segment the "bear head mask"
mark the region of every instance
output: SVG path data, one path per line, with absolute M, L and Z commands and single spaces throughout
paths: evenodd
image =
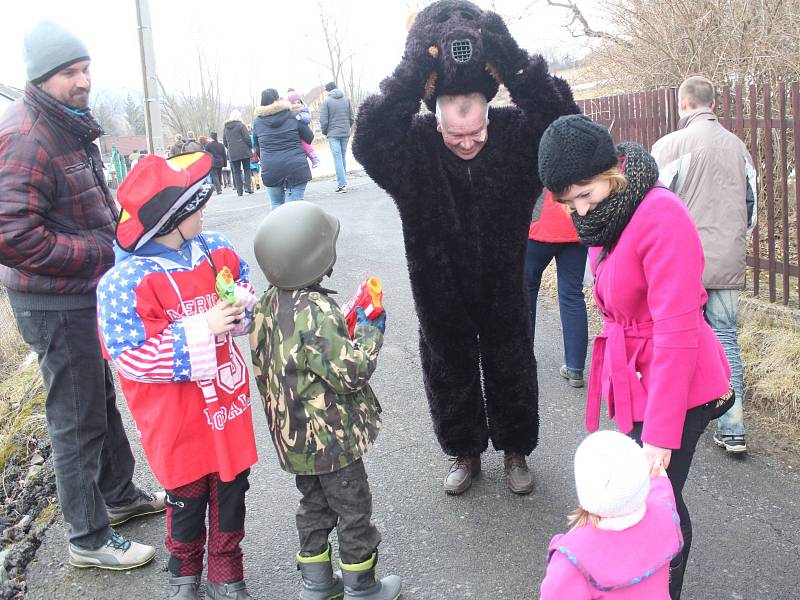
M 485 12 L 470 1 L 462 0 L 439 0 L 426 7 L 416 15 L 410 27 L 406 43 L 406 54 L 413 57 L 415 49 L 426 48 L 437 58 L 438 70 L 432 93 L 423 98 L 429 110 L 434 111 L 437 95 L 454 95 L 478 92 L 483 94 L 488 102 L 498 92 L 498 83 L 487 71 L 480 28 Z

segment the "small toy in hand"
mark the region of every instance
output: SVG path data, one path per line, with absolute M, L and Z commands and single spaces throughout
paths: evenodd
M 217 274 L 215 288 L 220 300 L 225 301 L 231 304 L 235 304 L 236 300 L 235 293 L 235 284 L 234 279 L 230 270 L 227 266 L 224 266 L 221 271 Z
M 361 308 L 368 319 L 374 320 L 383 313 L 382 299 L 383 301 L 383 293 L 381 281 L 377 277 L 373 276 L 364 280 L 360 285 L 356 293 L 341 309 L 345 317 L 345 321 L 350 335 L 352 338 L 357 321 L 357 316 L 356 309 Z

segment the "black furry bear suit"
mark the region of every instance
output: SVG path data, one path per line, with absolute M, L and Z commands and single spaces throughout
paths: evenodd
M 401 217 L 411 285 L 420 324 L 420 352 L 426 390 L 435 431 L 444 452 L 454 456 L 479 456 L 487 447 L 490 436 L 496 449 L 528 455 L 538 442 L 538 385 L 524 281 L 524 257 L 532 208 L 543 187 L 536 172 L 539 139 L 548 125 L 560 115 L 578 112 L 567 83 L 549 74 L 542 56 L 529 56 L 513 39 L 499 16 L 462 0 L 440 0 L 420 12 L 409 31 L 404 56 L 392 75 L 380 84 L 381 93 L 367 98 L 359 109 L 353 145 L 354 155 L 373 180 L 393 197 Z M 434 112 L 437 96 L 480 92 L 489 100 L 497 93 L 499 80 L 509 89 L 515 105 L 489 109 L 488 140 L 474 159 L 462 160 L 445 146 L 434 114 L 418 114 L 421 100 Z

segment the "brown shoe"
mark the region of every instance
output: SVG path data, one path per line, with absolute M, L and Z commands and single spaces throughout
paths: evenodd
M 508 487 L 512 492 L 523 495 L 532 492 L 534 485 L 531 475 L 526 462 L 526 458 L 522 454 L 505 452 L 504 461 L 505 471 Z
M 470 488 L 473 478 L 479 474 L 481 469 L 481 465 L 480 456 L 458 456 L 451 459 L 453 461 L 444 482 L 444 489 L 447 494 L 454 495 L 460 495 Z

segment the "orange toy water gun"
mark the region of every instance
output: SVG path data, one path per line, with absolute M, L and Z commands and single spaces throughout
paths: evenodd
M 345 320 L 350 336 L 353 336 L 357 320 L 356 308 L 361 307 L 368 319 L 373 320 L 379 316 L 383 311 L 382 301 L 383 299 L 383 291 L 381 282 L 376 276 L 371 276 L 363 281 L 355 294 L 341 309 L 345 317 Z
M 216 275 L 215 284 L 215 288 L 218 295 L 221 300 L 226 301 L 233 305 L 236 301 L 235 294 L 235 282 L 230 269 L 225 265 L 220 272 Z

